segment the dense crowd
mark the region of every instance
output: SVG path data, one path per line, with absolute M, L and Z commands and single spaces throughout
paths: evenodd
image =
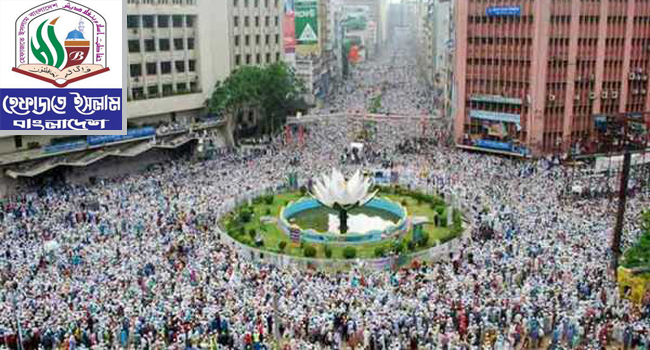
M 364 113 L 375 113 L 406 116 L 421 115 L 430 115 L 434 113 L 433 99 L 430 90 L 425 87 L 425 82 L 419 78 L 416 60 L 410 49 L 413 43 L 408 34 L 400 32 L 387 48 L 387 52 L 375 58 L 363 63 L 351 66 L 349 77 L 342 82 L 336 94 L 332 96 L 318 113 L 336 113 L 341 112 Z M 380 105 L 374 106 L 373 99 L 378 99 Z
M 462 152 L 422 138 L 421 125 L 403 119 L 375 123 L 372 136 L 364 140 L 367 150 L 357 162 L 342 162 L 340 156 L 357 138 L 364 125 L 354 118 L 323 118 L 309 125 L 304 144 L 288 143 L 283 134 L 266 145 L 263 151 L 226 153 L 208 161 L 177 159 L 140 173 L 100 180 L 92 185 L 51 185 L 0 202 L 0 346 L 16 346 L 19 320 L 24 348 L 171 349 L 262 349 L 280 341 L 284 349 L 519 349 L 524 348 L 601 349 L 614 344 L 630 349 L 650 347 L 650 302 L 635 305 L 621 296 L 611 276 L 609 251 L 615 204 L 602 198 L 561 199 L 563 186 L 583 176 L 546 160 L 522 161 Z M 463 204 L 478 233 L 445 261 L 396 271 L 354 270 L 341 275 L 252 263 L 221 242 L 216 223 L 228 202 L 251 190 L 280 185 L 288 173 L 296 171 L 302 180 L 317 176 L 335 165 L 348 174 L 357 169 L 390 167 L 399 173 L 401 182 L 414 187 L 430 188 Z M 650 196 L 647 190 L 636 191 L 629 200 L 624 237 L 626 247 L 638 237 L 640 208 L 648 208 Z M 395 100 L 385 106 L 414 106 L 395 91 Z M 407 67 L 394 74 L 412 75 Z M 431 135 L 443 132 L 430 126 Z

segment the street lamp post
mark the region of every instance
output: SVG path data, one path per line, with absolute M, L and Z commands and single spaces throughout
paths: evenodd
M 9 280 L 6 284 L 6 290 L 11 291 L 12 295 L 12 302 L 14 310 L 14 315 L 16 324 L 17 334 L 18 335 L 17 340 L 17 346 L 18 350 L 24 350 L 23 340 L 22 333 L 22 329 L 18 313 L 19 308 L 17 302 L 18 284 L 16 281 L 10 282 Z

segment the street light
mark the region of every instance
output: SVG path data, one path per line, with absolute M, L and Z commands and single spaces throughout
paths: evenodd
M 12 301 L 14 309 L 15 323 L 16 321 L 18 335 L 17 344 L 18 350 L 24 350 L 22 334 L 22 329 L 19 318 L 18 311 L 18 306 L 16 297 L 18 292 L 18 285 L 17 281 L 7 281 L 5 285 L 7 291 L 11 291 L 12 295 Z

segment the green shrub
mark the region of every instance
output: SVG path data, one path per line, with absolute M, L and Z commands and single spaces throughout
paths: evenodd
M 332 252 L 331 248 L 327 245 L 323 245 L 323 252 L 325 256 L 325 257 L 330 258 L 332 257 Z
M 425 232 L 427 231 L 423 232 L 418 243 L 420 247 L 426 247 L 428 244 L 430 237 L 430 236 L 429 232 Z
M 265 212 L 266 217 L 267 216 L 271 215 L 271 210 L 270 208 L 266 208 L 264 214 Z
M 280 251 L 280 252 L 284 252 L 286 248 L 287 244 L 287 242 L 285 241 L 280 241 L 278 245 L 278 247 Z
M 407 242 L 407 246 L 410 251 L 414 251 L 417 246 L 416 242 L 412 240 L 411 240 Z
M 239 242 L 245 245 L 251 245 L 251 241 L 249 237 L 244 236 L 240 236 L 238 240 L 239 240 Z
M 374 249 L 374 256 L 378 258 L 383 257 L 385 257 L 386 253 L 385 249 L 383 246 L 379 246 Z
M 312 258 L 316 256 L 316 248 L 313 247 L 308 245 L 303 248 L 303 253 L 305 257 Z
M 267 195 L 263 197 L 264 202 L 268 205 L 272 205 L 274 201 L 275 200 L 274 195 Z
M 404 244 L 400 242 L 394 242 L 391 247 L 391 250 L 396 254 L 401 254 L 404 250 Z
M 239 216 L 240 216 L 241 221 L 245 223 L 249 223 L 251 220 L 252 216 L 252 212 L 250 209 L 246 208 L 242 209 Z
M 408 201 L 405 199 L 404 198 L 401 202 L 401 205 L 405 207 L 408 206 Z
M 256 235 L 256 231 L 255 229 L 251 229 L 248 231 L 248 235 L 249 235 L 251 239 L 255 239 Z
M 357 252 L 355 247 L 347 246 L 349 247 L 345 247 L 343 251 L 343 257 L 346 259 L 354 259 L 356 256 Z

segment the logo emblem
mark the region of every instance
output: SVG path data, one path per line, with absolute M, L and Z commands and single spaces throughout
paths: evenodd
M 70 1 L 55 0 L 40 5 L 22 14 L 16 21 L 16 63 L 12 71 L 50 83 L 57 87 L 61 88 L 80 80 L 88 78 L 109 71 L 106 65 L 106 22 L 102 16 L 86 6 Z

